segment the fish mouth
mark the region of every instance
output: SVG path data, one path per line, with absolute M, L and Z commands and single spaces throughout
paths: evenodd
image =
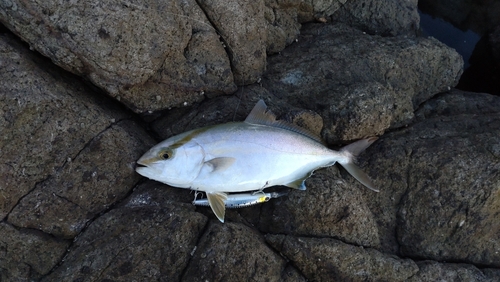
M 136 163 L 136 165 L 135 170 L 139 172 L 140 170 L 145 169 L 149 167 L 150 162 L 146 161 L 148 160 L 139 159 Z

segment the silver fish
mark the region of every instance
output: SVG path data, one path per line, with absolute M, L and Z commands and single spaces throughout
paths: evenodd
M 138 160 L 136 171 L 143 176 L 176 187 L 206 192 L 209 205 L 219 220 L 224 223 L 225 205 L 229 192 L 261 191 L 266 188 L 277 185 L 283 185 L 293 188 L 305 190 L 305 181 L 316 169 L 330 166 L 338 162 L 353 176 L 364 185 L 374 191 L 378 191 L 368 176 L 353 163 L 354 158 L 374 142 L 376 137 L 360 140 L 344 147 L 339 152 L 327 148 L 320 138 L 302 128 L 284 121 L 276 120 L 275 115 L 268 111 L 265 102 L 260 99 L 244 122 L 233 122 L 196 129 L 171 137 L 153 147 Z
M 227 198 L 225 201 L 225 208 L 238 208 L 247 207 L 262 203 L 268 202 L 272 198 L 277 198 L 288 194 L 283 192 L 279 193 L 279 192 L 266 193 L 259 191 L 260 192 L 248 193 L 244 193 L 228 194 Z M 205 206 L 209 206 L 208 198 L 203 198 L 201 199 L 195 199 L 193 202 L 194 205 Z

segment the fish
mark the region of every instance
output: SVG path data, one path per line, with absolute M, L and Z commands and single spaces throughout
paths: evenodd
M 355 178 L 369 189 L 378 192 L 370 177 L 354 164 L 355 158 L 375 141 L 377 137 L 362 139 L 343 147 L 338 151 L 329 149 L 320 137 L 294 124 L 278 119 L 268 108 L 261 98 L 243 122 L 232 122 L 194 129 L 171 137 L 152 147 L 137 161 L 136 172 L 145 177 L 178 188 L 184 188 L 206 192 L 208 203 L 217 218 L 223 223 L 228 193 L 256 191 L 262 191 L 266 188 L 279 185 L 301 190 L 306 190 L 305 181 L 315 170 L 339 163 L 343 167 Z
M 225 208 L 240 208 L 247 207 L 262 203 L 268 202 L 272 198 L 277 198 L 283 196 L 287 194 L 286 192 L 277 192 L 265 193 L 262 191 L 258 191 L 253 193 L 239 193 L 229 194 L 225 202 Z M 210 206 L 207 198 L 198 199 L 194 198 L 193 205 L 204 206 Z

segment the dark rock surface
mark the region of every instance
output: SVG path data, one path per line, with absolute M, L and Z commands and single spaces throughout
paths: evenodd
M 138 188 L 123 204 L 104 214 L 90 224 L 86 230 L 77 239 L 70 249 L 62 264 L 42 281 L 66 281 L 78 279 L 85 281 L 119 280 L 123 281 L 138 280 L 154 280 L 175 281 L 180 279 L 182 271 L 189 261 L 198 239 L 207 221 L 206 217 L 194 211 L 193 206 L 167 200 L 169 195 L 166 189 L 159 190 L 149 186 Z
M 70 245 L 70 241 L 57 239 L 49 235 L 37 230 L 21 229 L 15 227 L 5 222 L 0 222 L 0 277 L 1 281 L 28 281 L 32 279 L 36 279 L 47 273 L 62 259 L 67 247 Z
M 471 265 L 463 264 L 439 263 L 432 261 L 423 261 L 417 263 L 420 271 L 414 276 L 407 280 L 410 281 L 484 281 L 498 281 L 500 270 L 485 269 L 481 270 Z
M 340 241 L 328 238 L 316 238 L 298 237 L 282 235 L 268 235 L 266 238 L 271 245 L 294 263 L 309 280 L 316 281 L 364 281 L 368 280 L 377 281 L 403 281 L 413 276 L 418 270 L 416 263 L 409 259 L 401 259 L 395 256 L 384 254 L 372 249 L 367 249 L 363 247 L 346 244 Z
M 0 21 L 14 34 L 0 27 L 0 281 L 8 281 L 322 281 L 428 281 L 432 280 L 498 281 L 500 274 L 500 162 L 500 98 L 491 95 L 453 90 L 462 72 L 462 58 L 453 50 L 433 39 L 415 37 L 418 20 L 416 1 L 346 1 L 342 0 L 226 2 L 208 1 L 148 1 L 137 2 L 85 2 L 79 3 L 0 1 Z M 370 192 L 338 166 L 319 170 L 306 182 L 307 191 L 272 188 L 289 194 L 262 205 L 226 211 L 226 223 L 220 224 L 209 208 L 192 206 L 193 192 L 142 179 L 134 170 L 136 160 L 157 141 L 197 127 L 244 119 L 258 100 L 263 99 L 278 117 L 298 124 L 322 136 L 333 149 L 362 137 L 378 135 L 379 139 L 358 158 L 358 164 L 371 176 L 381 193 Z

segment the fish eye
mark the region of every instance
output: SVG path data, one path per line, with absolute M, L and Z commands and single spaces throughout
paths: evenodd
M 171 153 L 168 151 L 164 150 L 164 151 L 159 152 L 159 157 L 164 160 L 166 160 L 170 158 L 171 157 Z

